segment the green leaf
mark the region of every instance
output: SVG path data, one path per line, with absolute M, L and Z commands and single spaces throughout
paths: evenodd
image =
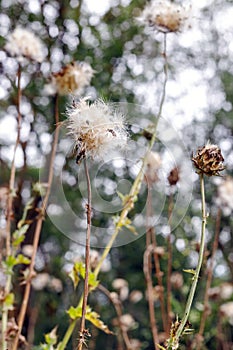
M 193 269 L 183 269 L 184 272 L 194 275 L 196 274 L 196 271 Z
M 3 263 L 4 268 L 5 266 L 6 274 L 12 274 L 13 272 L 13 268 L 16 264 L 16 258 L 12 255 L 10 255 L 10 257 L 9 255 Z
M 16 260 L 15 265 L 20 264 L 26 264 L 26 265 L 30 264 L 30 259 L 21 254 L 19 254 L 16 258 Z
M 75 319 L 81 318 L 82 314 L 82 307 L 76 307 L 76 308 L 72 306 L 67 311 L 67 312 L 70 317 L 73 320 L 77 320 Z
M 18 229 L 13 233 L 13 243 L 12 243 L 14 247 L 20 246 L 18 245 L 23 242 L 25 237 L 25 235 L 29 227 L 29 226 L 30 225 L 26 224 L 24 225 Z M 18 226 L 19 228 L 19 225 Z
M 6 295 L 4 299 L 3 306 L 4 309 L 8 310 L 12 310 L 14 309 L 13 304 L 14 304 L 14 300 L 15 298 L 13 293 L 10 293 Z
M 74 284 L 75 289 L 76 288 L 81 279 L 85 280 L 85 265 L 84 263 L 79 261 L 75 263 L 72 270 L 69 275 L 69 276 L 72 280 Z M 89 272 L 88 280 L 88 284 L 91 288 L 89 289 L 93 290 L 98 286 L 99 282 L 96 278 L 95 274 L 93 272 Z
M 68 274 L 72 281 L 73 281 L 74 287 L 75 288 L 76 288 L 80 281 L 80 278 L 74 268 L 73 268 L 71 272 Z
M 88 306 L 87 305 L 85 319 L 89 321 L 99 329 L 100 329 L 106 333 L 107 334 L 113 334 L 113 332 L 109 330 L 109 329 L 100 318 L 100 315 L 94 311 Z M 78 307 L 74 308 L 73 305 L 67 312 L 72 320 L 77 320 L 75 319 L 81 318 L 82 314 L 82 307 Z
M 54 327 L 50 333 L 45 334 L 45 340 L 48 345 L 55 345 L 57 342 L 57 327 L 58 326 Z
M 87 311 L 86 314 L 85 319 L 89 321 L 99 329 L 106 333 L 107 334 L 113 334 L 113 332 L 109 330 L 109 329 L 100 318 L 100 315 L 94 311 L 92 311 L 90 307 L 87 307 Z

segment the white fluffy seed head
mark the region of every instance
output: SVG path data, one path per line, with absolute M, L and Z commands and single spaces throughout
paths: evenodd
M 161 1 L 155 0 L 150 3 L 145 7 L 139 20 L 145 24 L 150 26 L 157 30 L 157 31 L 165 33 L 178 32 L 183 28 L 185 23 L 189 17 L 189 11 L 191 10 L 182 6 L 169 1 Z
M 26 29 L 20 27 L 16 27 L 14 31 L 8 36 L 6 46 L 5 44 L 5 49 L 12 57 L 17 57 L 19 61 L 23 61 L 26 58 L 31 60 L 36 61 L 41 63 L 45 57 L 45 50 L 41 41 L 34 33 Z
M 92 78 L 95 72 L 89 64 L 84 62 L 71 62 L 65 66 L 58 72 L 53 74 L 51 83 L 47 87 L 47 91 L 51 94 L 57 93 L 60 95 L 66 95 L 72 93 L 73 95 L 80 96 L 83 92 L 85 87 L 89 85 Z
M 97 100 L 93 103 L 89 104 L 86 99 L 82 99 L 67 111 L 68 119 L 68 125 L 69 133 L 74 138 L 77 151 L 77 163 L 78 161 L 78 157 L 90 157 L 93 159 L 103 159 L 114 151 L 114 149 L 125 148 L 127 141 L 127 133 L 125 129 L 123 115 L 112 108 L 102 100 Z

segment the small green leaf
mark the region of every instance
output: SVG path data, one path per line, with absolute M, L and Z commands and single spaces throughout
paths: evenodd
M 92 311 L 90 307 L 87 307 L 87 311 L 86 314 L 85 319 L 89 321 L 99 329 L 103 331 L 107 334 L 113 334 L 113 332 L 109 330 L 109 329 L 100 318 L 100 315 L 94 311 Z
M 80 281 L 80 278 L 74 268 L 73 268 L 71 272 L 70 271 L 69 276 L 73 282 L 74 286 L 74 288 L 76 288 Z
M 13 293 L 9 293 L 9 295 L 8 293 L 4 299 L 4 304 L 3 308 L 9 310 L 13 310 L 14 308 L 13 306 L 14 302 L 14 298 L 15 298 Z
M 20 254 L 16 257 L 16 261 L 15 265 L 20 264 L 24 264 L 29 265 L 30 263 L 30 259 L 21 254 Z
M 77 320 L 75 319 L 81 318 L 82 314 L 82 307 L 76 307 L 76 308 L 72 306 L 67 310 L 67 312 L 68 314 L 72 320 Z
M 50 333 L 45 334 L 45 340 L 48 345 L 55 345 L 57 342 L 57 327 L 58 326 L 54 327 Z
M 195 273 L 197 272 L 193 269 L 183 269 L 184 272 L 189 273 L 193 275 L 197 274 Z
M 107 334 L 113 334 L 113 332 L 109 330 L 109 329 L 103 322 L 100 318 L 100 315 L 94 311 L 93 312 L 89 306 L 87 306 L 86 311 L 85 319 L 89 321 L 98 328 L 105 332 Z M 82 314 L 82 307 L 78 307 L 74 308 L 73 305 L 67 312 L 71 319 L 74 320 L 81 318 Z
M 12 274 L 13 272 L 13 267 L 15 266 L 16 262 L 16 258 L 14 256 L 10 255 L 10 257 L 9 255 L 3 263 L 2 263 L 6 270 L 6 274 Z
M 85 265 L 84 263 L 79 261 L 75 263 L 72 270 L 69 275 L 69 276 L 72 280 L 74 284 L 75 289 L 76 288 L 82 277 L 83 281 L 85 278 Z M 93 272 L 89 272 L 88 281 L 88 283 L 91 288 L 91 290 L 93 290 L 98 286 L 99 282 L 96 278 L 95 274 Z
M 26 224 L 24 225 L 18 229 L 13 233 L 13 243 L 12 243 L 14 247 L 16 247 L 21 243 L 23 242 L 25 237 L 25 233 L 26 233 L 29 227 L 29 226 L 30 225 Z M 19 225 L 18 226 L 19 228 Z

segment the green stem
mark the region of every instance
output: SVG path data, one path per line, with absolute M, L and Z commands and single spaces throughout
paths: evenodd
M 205 233 L 206 221 L 207 215 L 206 217 L 205 200 L 204 175 L 201 172 L 200 177 L 201 196 L 202 212 L 202 222 L 201 235 L 200 248 L 198 262 L 197 267 L 195 273 L 193 277 L 193 280 L 188 298 L 185 309 L 184 315 L 179 326 L 177 330 L 175 339 L 176 339 L 177 344 L 179 343 L 179 339 L 184 329 L 189 316 L 194 297 L 194 296 L 196 289 L 203 260 L 205 244 Z
M 61 344 L 60 342 L 57 348 L 57 350 L 63 350 L 65 349 L 68 342 L 75 328 L 77 321 L 78 320 L 73 320 L 70 324 L 63 338 Z

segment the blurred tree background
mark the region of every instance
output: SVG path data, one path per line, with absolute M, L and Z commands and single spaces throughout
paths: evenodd
M 147 139 L 143 135 L 143 129 L 149 127 L 153 116 L 157 114 L 162 89 L 163 73 L 163 35 L 150 28 L 146 28 L 136 21 L 147 1 L 141 0 L 112 0 L 96 2 L 88 0 L 54 1 L 32 0 L 26 1 L 2 0 L 0 18 L 0 207 L 1 249 L 4 257 L 5 200 L 17 131 L 17 60 L 9 55 L 4 48 L 9 34 L 18 26 L 29 29 L 43 41 L 46 58 L 40 63 L 30 62 L 22 64 L 21 82 L 22 94 L 20 109 L 22 117 L 20 143 L 16 155 L 16 195 L 13 202 L 14 219 L 13 223 L 14 229 L 22 217 L 25 206 L 32 194 L 32 186 L 39 181 L 47 167 L 46 162 L 50 154 L 55 126 L 55 97 L 48 95 L 47 88 L 51 74 L 60 71 L 63 66 L 73 61 L 85 61 L 96 71 L 84 95 L 93 100 L 100 97 L 107 101 L 118 103 L 129 111 L 126 117 L 131 145 L 137 156 L 127 154 L 128 160 L 120 164 L 108 161 L 102 165 L 97 177 L 99 182 L 94 184 L 101 198 L 110 202 L 118 197 L 116 191 L 126 193 L 135 176 L 131 163 L 143 155 Z M 164 286 L 164 296 L 166 291 L 170 198 L 176 203 L 180 191 L 185 198 L 181 208 L 179 200 L 176 208 L 178 219 L 172 225 L 172 304 L 173 320 L 182 316 L 191 278 L 183 269 L 195 268 L 198 254 L 198 240 L 201 227 L 199 178 L 191 168 L 191 153 L 209 140 L 220 147 L 225 159 L 227 175 L 232 176 L 233 164 L 232 135 L 233 130 L 232 93 L 233 26 L 232 22 L 233 8 L 231 1 L 206 0 L 199 3 L 191 2 L 191 24 L 183 32 L 167 35 L 168 83 L 162 118 L 164 118 L 154 150 L 160 154 L 162 161 L 156 192 L 158 196 L 159 210 L 155 204 L 152 209 L 159 218 L 156 223 L 155 231 Z M 22 333 L 32 348 L 44 343 L 44 335 L 58 325 L 57 335 L 61 341 L 70 322 L 66 310 L 72 305 L 77 305 L 82 288 L 81 284 L 76 291 L 68 275 L 74 262 L 84 258 L 84 244 L 67 232 L 61 232 L 51 218 L 58 216 L 66 223 L 62 206 L 58 202 L 55 186 L 51 193 L 48 209 L 48 215 L 44 221 L 35 263 L 36 276 L 33 280 L 29 304 Z M 88 342 L 90 349 L 126 349 L 117 322 L 116 311 L 109 299 L 107 291 L 118 293 L 122 304 L 122 313 L 129 316 L 124 327 L 132 341 L 132 349 L 154 349 L 150 325 L 145 277 L 143 270 L 143 257 L 146 245 L 146 234 L 127 233 L 130 237 L 127 244 L 114 247 L 103 265 L 99 278 L 102 287 L 90 294 L 90 305 L 115 334 L 108 335 L 88 324 L 92 336 Z M 233 256 L 232 187 L 229 187 L 230 204 L 220 201 L 218 189 L 223 180 L 209 178 L 206 182 L 206 197 L 209 216 L 207 227 L 207 245 L 204 263 L 190 319 L 194 332 L 183 339 L 182 349 L 194 349 L 195 337 L 199 330 L 203 306 L 206 281 L 216 229 L 219 234 L 214 262 L 213 279 L 209 292 L 208 315 L 205 327 L 202 349 L 233 349 Z M 80 220 L 77 227 L 82 232 L 85 212 L 85 190 L 77 176 L 83 166 L 78 169 L 71 151 L 67 157 L 64 136 L 60 140 L 55 164 L 60 167 L 59 155 L 65 156 L 62 184 L 66 199 Z M 16 319 L 21 305 L 24 287 L 21 283 L 23 264 L 14 269 L 13 290 L 15 294 L 15 306 L 11 313 Z M 37 218 L 33 206 L 28 214 L 30 226 L 20 250 L 29 257 Z M 161 315 L 157 278 L 153 275 L 154 301 L 155 314 L 161 343 L 165 337 Z M 93 226 L 107 229 L 111 216 L 96 210 L 93 215 Z M 59 96 L 59 121 L 66 120 L 66 108 L 74 102 L 72 96 Z M 175 164 L 181 167 L 180 182 L 170 187 L 167 177 Z M 148 192 L 144 184 L 132 216 L 144 208 Z M 109 239 L 108 235 L 101 246 L 97 238 L 93 245 L 93 259 L 96 252 L 100 254 Z M 66 349 L 73 349 L 77 342 L 78 326 Z M 33 197 L 34 208 L 39 206 L 41 198 L 38 194 Z M 183 154 L 177 154 L 173 142 L 181 144 Z M 2 268 L 0 274 L 0 286 L 4 288 L 5 278 Z M 167 123 L 171 127 L 172 137 L 164 135 Z M 120 278 L 120 288 L 114 281 Z M 173 161 L 167 158 L 170 151 Z

